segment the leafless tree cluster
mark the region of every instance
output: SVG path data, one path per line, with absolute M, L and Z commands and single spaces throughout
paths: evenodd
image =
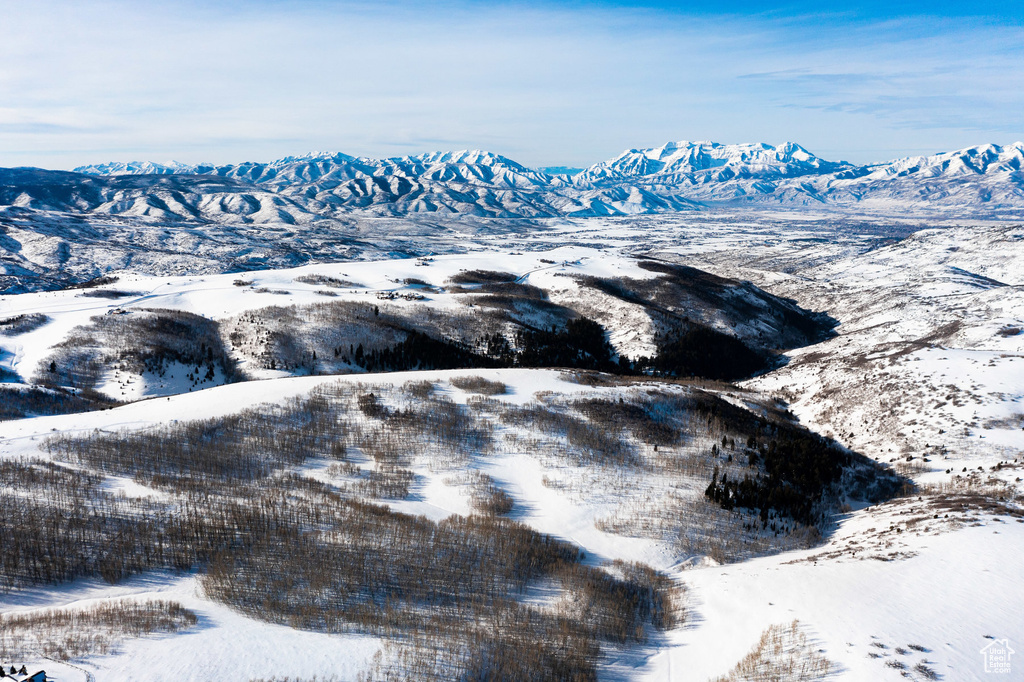
M 584 276 L 576 278 L 579 283 L 624 301 L 644 306 L 664 332 L 670 329 L 681 320 L 715 328 L 733 326 L 739 321 L 760 329 L 756 336 L 747 339 L 757 346 L 772 348 L 787 348 L 806 345 L 826 337 L 837 322 L 825 315 L 802 309 L 789 300 L 770 295 L 750 284 L 720 277 L 688 266 L 653 259 L 639 261 L 638 266 L 659 276 L 636 279 L 627 277 L 607 278 Z
M 673 543 L 686 553 L 709 556 L 721 562 L 819 543 L 830 526 L 831 513 L 851 498 L 878 501 L 898 492 L 900 481 L 861 456 L 836 452 L 835 447 L 792 424 L 783 409 L 768 403 L 759 413 L 736 406 L 715 394 L 722 386 L 687 382 L 675 391 L 647 385 L 642 381 L 629 389 L 621 379 L 615 384 L 623 388 L 614 399 L 589 397 L 568 401 L 553 396 L 539 396 L 539 402 L 519 407 L 480 397 L 469 401 L 470 406 L 512 428 L 503 435 L 512 448 L 544 454 L 572 465 L 544 477 L 544 485 L 584 499 L 600 495 L 619 502 L 616 512 L 595 522 L 599 529 L 630 536 L 650 537 Z M 765 496 L 770 507 L 742 506 L 740 495 L 729 505 L 708 495 L 709 480 L 745 482 L 749 487 L 775 485 L 784 488 L 787 497 Z M 800 450 L 794 470 L 769 470 L 767 464 L 779 458 L 776 444 Z M 785 511 L 787 503 L 797 503 L 811 512 L 799 519 Z M 639 471 L 658 474 L 638 478 Z
M 481 334 L 501 328 L 501 323 L 469 312 L 456 312 L 423 305 L 407 306 L 349 301 L 332 301 L 302 306 L 274 306 L 246 312 L 222 324 L 225 341 L 235 350 L 264 368 L 308 373 L 341 374 L 362 371 L 359 363 L 365 354 L 394 347 L 408 337 L 411 332 L 419 332 L 432 338 L 469 346 L 479 344 Z
M 5 336 L 14 336 L 30 332 L 40 327 L 51 320 L 47 315 L 40 313 L 28 313 L 14 316 L 8 318 L 0 319 L 0 335 Z
M 464 391 L 476 393 L 489 396 L 498 395 L 504 395 L 507 391 L 507 387 L 503 382 L 491 380 L 478 376 L 467 376 L 463 377 L 454 377 L 449 380 L 450 384 Z
M 424 400 L 428 398 L 433 394 L 437 387 L 435 382 L 427 380 L 421 380 L 417 381 L 410 381 L 405 384 L 403 388 L 412 400 Z
M 816 650 L 803 631 L 798 621 L 794 620 L 790 625 L 772 625 L 764 631 L 755 647 L 744 657 L 728 675 L 716 678 L 715 682 L 775 682 L 783 680 L 795 682 L 809 682 L 826 678 L 834 665 L 822 654 Z
M 588 370 L 574 370 L 561 373 L 561 378 L 566 381 L 592 387 L 601 386 L 613 386 L 621 384 L 634 379 L 625 379 L 621 376 Z
M 45 447 L 56 458 L 90 467 L 106 473 L 132 477 L 147 485 L 184 490 L 205 489 L 213 484 L 228 484 L 265 478 L 278 469 L 300 464 L 308 458 L 317 456 L 342 457 L 350 426 L 344 415 L 338 413 L 325 397 L 313 396 L 305 399 L 293 399 L 280 407 L 248 410 L 228 417 L 171 424 L 140 431 L 98 432 L 85 437 L 60 435 L 47 440 Z
M 354 631 L 377 633 L 400 643 L 401 654 L 381 663 L 377 676 L 410 675 L 418 679 L 449 679 L 451 674 L 481 679 L 593 679 L 601 646 L 642 641 L 651 628 L 668 627 L 679 613 L 672 605 L 674 586 L 658 573 L 638 565 L 618 565 L 605 570 L 583 565 L 581 549 L 502 517 L 511 499 L 483 474 L 473 485 L 486 493 L 481 516 L 454 517 L 438 522 L 406 515 L 362 501 L 360 497 L 404 494 L 414 478 L 406 466 L 439 456 L 458 462 L 494 447 L 490 426 L 474 410 L 437 396 L 426 385 L 371 391 L 337 385 L 277 408 L 144 430 L 54 437 L 46 445 L 57 463 L 5 462 L 0 468 L 0 537 L 5 538 L 0 567 L 6 589 L 96 575 L 112 582 L 154 568 L 204 571 L 203 586 L 209 596 L 261 619 L 327 632 Z M 161 497 L 133 498 L 111 493 L 103 475 L 126 476 L 166 492 Z M 546 605 L 526 605 L 520 596 L 538 581 L 554 582 L 561 597 Z M 329 477 L 345 479 L 334 485 L 291 473 L 306 461 L 327 458 Z M 374 465 L 365 472 L 353 459 L 358 452 Z
M 583 571 L 586 575 L 577 575 L 575 567 L 564 567 L 559 573 L 567 590 L 565 599 L 552 609 L 545 610 L 528 607 L 513 601 L 495 604 L 488 621 L 465 624 L 457 636 L 444 629 L 420 631 L 390 642 L 372 670 L 361 678 L 366 682 L 424 680 L 438 682 L 451 679 L 480 680 L 592 681 L 597 679 L 596 663 L 604 644 L 629 645 L 644 641 L 657 616 L 653 611 L 664 601 L 659 597 L 649 601 L 646 586 L 640 584 L 626 585 L 600 571 Z M 676 591 L 660 593 L 675 600 Z M 681 614 L 677 609 L 673 615 L 678 618 Z
M 125 638 L 135 638 L 154 633 L 179 631 L 194 626 L 197 622 L 196 615 L 176 602 L 159 600 L 145 601 L 115 600 L 84 608 L 66 608 L 5 614 L 0 615 L 0 659 L 12 660 L 38 656 L 67 660 L 91 654 L 105 655 L 112 652 Z
M 881 500 L 898 492 L 900 480 L 865 458 L 844 451 L 789 422 L 783 411 L 768 405 L 761 414 L 740 408 L 705 390 L 693 386 L 687 391 L 668 394 L 658 389 L 645 390 L 620 404 L 591 400 L 577 401 L 573 407 L 590 416 L 591 424 L 606 424 L 609 428 L 633 432 L 629 442 L 649 445 L 636 451 L 642 466 L 661 475 L 643 479 L 661 481 L 661 486 L 637 485 L 614 513 L 595 522 L 603 530 L 632 536 L 656 538 L 675 543 L 684 553 L 709 556 L 720 562 L 817 544 L 830 526 L 831 514 L 849 499 Z M 726 486 L 735 497 L 729 498 L 722 493 Z
M 322 677 L 315 675 L 311 678 L 285 676 L 285 677 L 259 678 L 250 679 L 249 682 L 339 682 L 339 678 L 333 674 L 329 677 Z
M 432 468 L 441 469 L 465 462 L 472 456 L 489 451 L 492 447 L 492 426 L 487 422 L 479 419 L 468 409 L 442 396 L 411 400 L 398 408 L 387 406 L 373 391 L 358 394 L 356 401 L 358 408 L 368 419 L 358 443 L 361 450 L 380 464 L 407 465 L 414 460 L 426 460 Z
M 635 449 L 622 439 L 619 432 L 574 414 L 568 409 L 557 409 L 539 404 L 525 406 L 503 405 L 499 415 L 501 421 L 507 425 L 534 430 L 564 438 L 566 446 L 562 455 L 577 465 L 597 464 L 608 465 L 621 465 L 638 464 Z
M 681 436 L 679 430 L 673 422 L 677 412 L 673 405 L 673 397 L 666 394 L 649 395 L 628 401 L 621 398 L 617 401 L 602 399 L 586 399 L 575 402 L 572 407 L 586 416 L 591 423 L 601 425 L 613 431 L 630 431 L 636 440 L 652 445 L 669 446 L 679 443 Z
M 37 369 L 38 382 L 51 387 L 67 386 L 85 389 L 95 388 L 105 370 L 118 369 L 138 374 L 149 371 L 163 376 L 169 363 L 175 362 L 195 368 L 192 372 L 197 381 L 202 377 L 212 378 L 217 367 L 229 380 L 234 374 L 234 365 L 221 340 L 218 324 L 213 320 L 188 312 L 164 309 L 134 309 L 120 314 L 110 314 L 93 317 L 89 325 L 78 327 L 43 360 Z
M 29 416 L 63 414 L 68 414 L 110 407 L 116 405 L 114 401 L 90 391 L 77 391 L 61 388 L 47 388 L 14 384 L 16 385 L 0 385 L 0 420 L 19 419 Z
M 452 679 L 490 680 L 589 681 L 598 679 L 595 662 L 604 643 L 628 645 L 644 641 L 652 627 L 658 629 L 673 627 L 683 618 L 680 603 L 681 590 L 666 577 L 641 564 L 616 562 L 608 572 L 588 568 L 572 563 L 560 563 L 553 573 L 564 591 L 562 600 L 548 609 L 531 608 L 512 601 L 495 604 L 489 622 L 464 625 L 460 636 L 454 637 L 444 631 L 419 631 L 390 645 L 373 670 L 363 678 L 367 682 L 420 680 L 436 681 Z
M 358 630 L 414 643 L 414 655 L 384 666 L 390 671 L 410 669 L 413 679 L 447 679 L 469 675 L 481 679 L 591 679 L 601 642 L 629 643 L 644 640 L 646 628 L 669 623 L 667 586 L 648 570 L 627 568 L 617 575 L 579 564 L 582 554 L 577 547 L 541 534 L 513 521 L 491 517 L 451 517 L 440 522 L 394 513 L 385 508 L 343 500 L 328 489 L 306 481 L 303 490 L 277 491 L 274 504 L 261 507 L 277 516 L 287 506 L 292 522 L 262 527 L 243 544 L 220 553 L 212 560 L 203 581 L 207 594 L 254 616 L 298 627 L 330 632 Z M 533 582 L 544 578 L 557 581 L 566 595 L 565 606 L 552 611 L 523 605 L 516 597 Z
M 0 534 L 3 544 L 0 554 L 0 589 L 65 582 L 81 577 L 99 577 L 113 584 L 131 575 L 158 568 L 188 570 L 208 560 L 239 529 L 250 525 L 248 506 L 230 497 L 212 497 L 208 491 L 195 490 L 168 503 L 145 498 L 129 498 L 112 494 L 102 486 L 99 476 L 50 463 L 32 462 L 7 462 L 0 470 Z M 232 491 L 237 495 L 249 494 L 245 489 Z
M 450 485 L 466 485 L 470 491 L 470 504 L 474 511 L 484 514 L 501 516 L 509 514 L 514 507 L 514 498 L 501 488 L 492 477 L 476 469 L 471 469 L 460 476 L 450 477 L 445 482 Z
M 337 288 L 362 288 L 364 285 L 347 280 L 321 274 L 310 274 L 294 278 L 296 282 L 305 283 L 315 285 L 332 287 Z
M 121 290 L 117 289 L 88 289 L 79 294 L 79 296 L 95 298 L 115 299 L 142 295 L 142 292 Z
M 515 282 L 519 277 L 514 273 L 486 270 L 471 270 L 461 271 L 451 276 L 449 282 L 456 284 L 474 284 L 478 285 Z
M 3 545 L 0 554 L 0 588 L 9 589 L 26 585 L 63 582 L 84 575 L 98 575 L 113 581 L 149 566 L 145 555 L 160 549 L 149 546 L 149 528 L 139 522 L 138 514 L 143 506 L 116 499 L 102 490 L 99 476 L 47 463 L 5 461 L 0 466 L 0 530 Z M 127 556 L 112 554 L 127 550 Z
M 244 546 L 229 548 L 213 560 L 203 582 L 209 595 L 257 615 L 301 627 L 330 631 L 350 630 L 353 624 L 383 634 L 392 630 L 424 625 L 429 621 L 487 609 L 489 603 L 523 589 L 529 581 L 552 572 L 559 562 L 577 562 L 580 549 L 510 521 L 483 517 L 452 517 L 440 522 L 394 513 L 386 508 L 342 499 L 325 488 L 307 482 L 304 489 L 293 489 L 270 496 L 289 505 L 288 523 L 262 525 Z M 281 521 L 281 515 L 268 505 L 264 513 Z
M 335 485 L 342 493 L 356 498 L 381 499 L 406 499 L 416 478 L 414 473 L 408 469 L 390 464 L 383 464 L 374 469 L 364 469 L 349 462 L 332 463 L 328 468 L 328 474 L 337 479 L 349 479 L 336 481 Z
M 96 575 L 111 582 L 150 569 L 201 570 L 207 595 L 259 619 L 326 632 L 357 631 L 382 635 L 394 644 L 370 676 L 376 680 L 513 679 L 532 680 L 593 680 L 601 648 L 642 642 L 652 629 L 670 627 L 680 615 L 675 584 L 649 567 L 630 563 L 597 568 L 583 564 L 581 549 L 502 516 L 512 510 L 512 497 L 474 464 L 504 446 L 496 431 L 515 438 L 512 447 L 541 455 L 567 487 L 588 495 L 615 495 L 623 501 L 623 514 L 600 522 L 611 532 L 660 535 L 721 560 L 780 547 L 813 530 L 774 515 L 767 530 L 751 510 L 727 509 L 702 494 L 712 471 L 732 478 L 761 470 L 768 440 L 784 434 L 785 424 L 737 407 L 701 389 L 619 388 L 609 396 L 563 399 L 549 395 L 523 407 L 478 395 L 466 405 L 455 404 L 427 382 L 369 387 L 338 382 L 277 407 L 250 410 L 222 418 L 172 424 L 152 429 L 55 436 L 45 444 L 56 463 L 8 462 L 0 465 L 1 576 L 6 589 Z M 426 465 L 469 487 L 475 515 L 435 521 L 398 513 L 368 500 L 407 497 Z M 129 477 L 164 494 L 140 499 L 111 494 L 103 476 Z M 554 586 L 546 602 L 525 601 L 522 596 L 538 584 Z

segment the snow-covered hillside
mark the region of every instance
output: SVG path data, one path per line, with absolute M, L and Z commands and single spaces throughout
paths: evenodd
M 366 352 L 386 350 L 415 331 L 458 344 L 487 360 L 488 335 L 501 334 L 512 340 L 523 331 L 560 326 L 581 315 L 608 329 L 609 350 L 625 360 L 657 355 L 665 337 L 680 327 L 707 329 L 738 339 L 756 352 L 773 353 L 807 344 L 827 334 L 832 320 L 760 291 L 756 286 L 645 258 L 633 258 L 584 247 L 564 247 L 543 251 L 497 254 L 490 252 L 420 258 L 311 265 L 291 269 L 220 275 L 159 277 L 124 274 L 87 287 L 9 297 L 0 302 L 0 365 L 9 379 L 56 388 L 92 389 L 112 400 L 123 401 L 203 389 L 232 379 L 281 377 L 288 374 L 365 372 L 352 356 L 356 345 Z
M 21 208 L 4 213 L 12 280 L 42 272 L 104 275 L 85 287 L 0 296 L 0 374 L 5 382 L 0 432 L 0 518 L 5 534 L 0 559 L 0 664 L 43 668 L 58 680 L 357 680 L 395 675 L 441 680 L 479 665 L 568 666 L 603 680 L 748 680 L 751 666 L 790 679 L 881 680 L 988 680 L 981 651 L 991 645 L 1018 647 L 1024 621 L 1018 566 L 1024 557 L 1024 298 L 1020 297 L 1024 231 L 1019 225 L 981 223 L 927 230 L 870 216 L 838 221 L 833 214 L 734 212 L 533 221 L 352 219 L 338 236 L 316 224 L 287 234 L 256 225 L 169 229 L 150 218 L 89 217 Z M 558 327 L 581 315 L 599 322 L 614 352 L 631 358 L 658 353 L 672 324 L 702 325 L 779 357 L 762 374 L 739 383 L 524 367 L 370 372 L 353 347 L 367 355 L 425 331 L 484 353 L 483 334 Z M 708 151 L 669 149 L 623 162 L 657 176 L 657 164 L 716 172 L 737 159 L 756 167 L 823 163 L 797 147 Z M 506 161 L 505 183 L 530 182 L 531 172 Z M 13 392 L 33 392 L 18 420 Z M 758 502 L 759 481 L 783 482 Z M 225 272 L 233 258 L 246 272 Z
M 798 249 L 784 243 L 742 253 L 712 253 L 696 259 L 699 266 L 734 276 L 743 274 L 776 294 L 792 297 L 805 306 L 832 311 L 839 322 L 836 337 L 792 353 L 789 365 L 754 382 L 762 389 L 785 396 L 803 421 L 834 435 L 856 449 L 886 461 L 903 462 L 925 471 L 974 466 L 973 460 L 1017 458 L 1024 444 L 1024 357 L 1024 302 L 1019 264 L 1024 257 L 1024 229 L 1014 226 L 958 228 L 919 231 L 905 240 L 855 255 L 818 261 L 813 247 Z M 780 260 L 787 263 L 786 273 L 777 271 Z

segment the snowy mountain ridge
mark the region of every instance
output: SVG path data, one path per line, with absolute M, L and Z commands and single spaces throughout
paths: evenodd
M 679 141 L 648 149 L 633 149 L 570 176 L 529 168 L 505 156 L 481 150 L 446 151 L 380 159 L 325 152 L 287 157 L 267 163 L 248 162 L 228 165 L 134 162 L 80 166 L 75 172 L 107 183 L 102 201 L 64 207 L 43 201 L 31 191 L 14 192 L 9 180 L 0 181 L 24 206 L 64 210 L 167 215 L 172 218 L 251 222 L 261 219 L 301 222 L 358 211 L 391 216 L 425 213 L 465 214 L 487 217 L 537 217 L 623 215 L 699 209 L 706 206 L 768 205 L 843 209 L 853 207 L 901 212 L 1002 213 L 1024 209 L 1024 142 L 1003 146 L 988 144 L 927 156 L 908 157 L 870 166 L 827 160 L 792 142 L 777 145 Z M 155 177 L 171 175 L 180 177 L 171 209 L 165 189 Z M 241 183 L 235 188 L 194 184 L 209 175 Z M 58 183 L 75 184 L 74 175 L 53 176 Z M 125 183 L 124 176 L 146 176 L 154 180 Z M 250 200 L 250 195 L 263 192 L 271 195 Z
M 592 166 L 576 177 L 578 183 L 592 183 L 608 179 L 635 176 L 712 174 L 714 179 L 723 180 L 743 174 L 766 176 L 783 176 L 816 175 L 854 167 L 846 162 L 829 162 L 814 155 L 795 143 L 788 142 L 774 147 L 767 144 L 733 144 L 727 145 L 709 141 L 690 142 L 681 141 L 668 143 L 658 148 L 629 150 L 610 160 Z
M 661 175 L 666 174 L 692 174 L 727 168 L 737 174 L 741 172 L 794 177 L 802 175 L 827 175 L 852 171 L 857 175 L 869 175 L 876 178 L 917 173 L 959 175 L 1021 170 L 1024 159 L 1024 141 L 1007 145 L 984 144 L 948 152 L 900 158 L 886 162 L 859 166 L 845 161 L 829 161 L 814 154 L 798 144 L 789 142 L 774 146 L 764 143 L 724 144 L 712 141 L 685 141 L 667 142 L 660 147 L 627 150 L 612 159 L 594 164 L 573 176 L 574 184 L 585 184 L 599 178 Z M 286 157 L 266 163 L 247 162 L 217 166 L 208 163 L 186 164 L 174 161 L 159 163 L 137 161 L 103 163 L 75 168 L 74 172 L 96 175 L 145 174 L 208 174 L 237 177 L 254 168 L 279 170 L 314 165 L 337 167 L 347 165 L 366 169 L 375 168 L 381 173 L 398 172 L 421 174 L 425 169 L 437 166 L 454 165 L 504 167 L 517 172 L 536 175 L 540 181 L 549 182 L 555 175 L 527 167 L 505 156 L 482 150 L 457 150 L 428 152 L 411 156 L 376 159 L 331 152 L 318 152 Z M 841 179 L 849 179 L 852 175 L 846 174 Z

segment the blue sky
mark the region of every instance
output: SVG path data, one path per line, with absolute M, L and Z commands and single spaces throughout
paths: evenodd
M 656 146 L 671 140 L 797 142 L 826 158 L 868 162 L 993 142 L 1006 145 L 1024 136 L 1024 3 L 901 2 L 764 4 L 749 2 L 418 2 L 250 1 L 198 2 L 0 0 L 0 166 L 30 165 L 58 168 L 109 160 L 240 162 L 325 150 L 380 157 L 443 149 L 482 148 L 502 153 L 528 165 L 588 165 L 630 148 Z

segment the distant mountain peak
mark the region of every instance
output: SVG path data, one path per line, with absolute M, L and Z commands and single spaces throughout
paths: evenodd
M 252 200 L 220 199 L 178 209 L 157 194 L 165 189 L 144 182 L 89 210 L 138 211 L 146 215 L 169 211 L 184 218 L 258 220 L 304 220 L 356 209 L 391 216 L 434 211 L 503 217 L 615 215 L 693 209 L 705 205 L 763 204 L 818 207 L 883 206 L 896 210 L 1024 210 L 1024 142 L 1003 146 L 991 144 L 865 166 L 823 159 L 793 141 L 779 144 L 679 140 L 648 148 L 632 149 L 584 169 L 559 167 L 531 169 L 501 154 L 479 149 L 440 151 L 380 159 L 320 151 L 282 158 L 268 163 L 249 162 L 229 165 L 133 162 L 100 163 L 75 170 L 92 176 L 159 175 L 222 177 L 276 197 L 277 204 L 251 211 Z M 176 185 L 205 196 L 211 185 L 182 179 Z M 11 197 L 26 205 L 40 202 L 29 190 Z M 93 204 L 87 199 L 78 199 L 74 211 Z
M 314 151 L 301 155 L 284 157 L 276 160 L 266 165 L 273 165 L 277 166 L 306 161 L 332 161 L 337 162 L 352 161 L 357 158 L 340 152 Z
M 196 166 L 171 160 L 163 163 L 158 163 L 145 161 L 111 162 L 74 168 L 74 172 L 97 175 L 144 174 L 185 174 L 194 172 Z

